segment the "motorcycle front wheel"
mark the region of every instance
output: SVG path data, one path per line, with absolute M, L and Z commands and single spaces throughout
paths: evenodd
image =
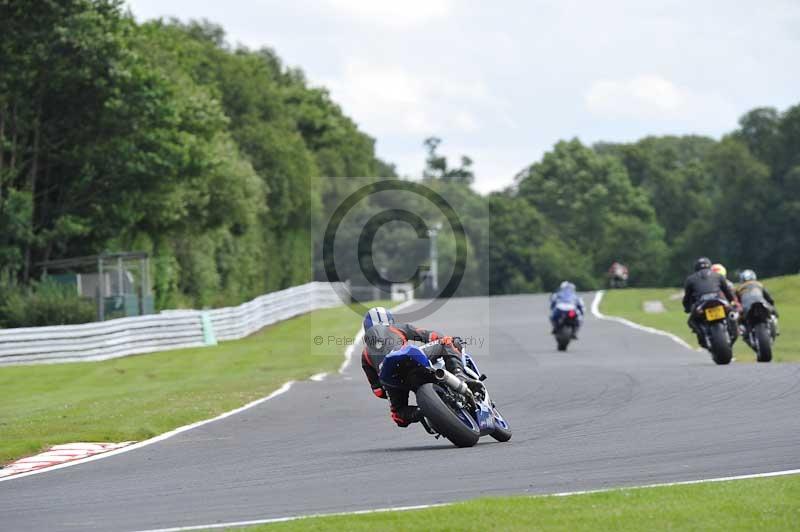
M 512 432 L 509 425 L 504 418 L 500 415 L 498 411 L 494 408 L 496 428 L 490 435 L 499 442 L 506 442 L 510 440 L 512 436 Z M 502 426 L 498 421 L 498 416 L 502 422 Z
M 435 430 L 458 447 L 470 447 L 476 444 L 480 436 L 480 428 L 469 412 L 463 409 L 456 410 L 442 398 L 448 393 L 438 385 L 427 383 L 419 387 L 416 391 L 417 403 L 423 414 L 430 422 Z

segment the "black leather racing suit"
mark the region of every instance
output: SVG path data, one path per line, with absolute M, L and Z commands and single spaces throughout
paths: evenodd
M 706 268 L 698 271 L 689 276 L 686 280 L 684 287 L 683 306 L 684 312 L 689 313 L 688 325 L 697 335 L 701 346 L 703 342 L 702 335 L 696 321 L 694 310 L 696 305 L 702 296 L 710 294 L 722 294 L 728 301 L 732 303 L 736 301 L 735 295 L 726 279 L 718 273 Z
M 365 334 L 364 339 L 365 347 L 362 353 L 362 368 L 376 396 L 385 397 L 381 392 L 382 388 L 378 373 L 380 364 L 388 353 L 399 349 L 409 341 L 414 341 L 427 343 L 442 339 L 442 335 L 438 332 L 417 328 L 409 324 L 397 324 L 391 325 L 381 323 L 373 325 Z M 420 420 L 419 412 L 416 406 L 408 406 L 409 392 L 402 390 L 392 389 L 387 392 L 391 406 L 392 418 L 399 426 L 403 427 Z M 447 370 L 457 375 L 464 373 L 461 359 L 460 346 L 456 344 L 446 344 L 437 343 L 425 347 L 423 351 L 432 361 L 443 356 Z

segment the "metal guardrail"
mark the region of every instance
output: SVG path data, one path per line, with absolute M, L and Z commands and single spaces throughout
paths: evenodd
M 307 284 L 260 296 L 239 306 L 202 311 L 198 310 L 172 310 L 153 315 L 124 318 L 86 324 L 6 329 L 0 329 L 0 365 L 86 361 L 95 361 L 165 350 L 207 345 L 209 335 L 223 341 L 242 338 L 268 325 L 314 310 L 342 305 L 342 299 L 337 292 L 344 290 L 344 285 L 316 282 Z M 213 331 L 204 330 L 204 313 L 209 318 Z

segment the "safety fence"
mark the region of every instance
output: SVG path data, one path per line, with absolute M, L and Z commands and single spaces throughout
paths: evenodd
M 5 329 L 0 329 L 0 365 L 104 360 L 124 356 L 165 350 L 216 344 L 216 340 L 230 340 L 244 337 L 268 325 L 314 310 L 341 305 L 346 289 L 343 284 L 314 282 L 260 296 L 239 306 L 207 310 L 171 310 L 152 315 L 114 319 L 108 321 L 74 325 Z

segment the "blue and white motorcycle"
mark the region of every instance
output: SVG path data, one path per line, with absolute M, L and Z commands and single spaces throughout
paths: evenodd
M 415 393 L 418 405 L 424 416 L 423 425 L 430 434 L 445 437 L 458 447 L 470 447 L 475 445 L 480 437 L 488 435 L 501 442 L 508 441 L 512 435 L 509 425 L 496 408 L 484 385 L 477 391 L 473 391 L 460 379 L 445 369 L 441 357 L 433 364 L 421 348 L 409 344 L 387 355 L 380 366 L 380 379 L 384 387 L 404 389 Z M 482 383 L 486 376 L 481 374 L 471 356 L 463 351 L 462 360 L 467 376 Z

